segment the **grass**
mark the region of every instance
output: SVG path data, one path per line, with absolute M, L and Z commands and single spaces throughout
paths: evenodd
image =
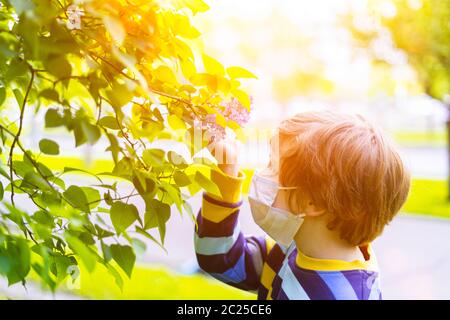
M 78 279 L 74 284 L 69 277 L 58 287 L 57 291 L 68 293 L 85 299 L 102 300 L 256 300 L 256 294 L 234 288 L 204 274 L 183 275 L 161 266 L 138 263 L 134 267 L 131 278 L 128 278 L 122 270 L 113 262 L 116 269 L 122 277 L 123 281 L 123 286 L 122 291 L 116 283 L 115 279 L 103 265 L 97 264 L 93 272 L 89 273 L 85 268 L 83 264 L 79 264 L 80 272 Z M 41 280 L 34 270 L 31 270 L 28 279 L 33 282 L 39 285 L 42 290 L 49 290 L 42 285 Z M 0 300 L 9 298 L 0 293 Z
M 390 133 L 393 139 L 399 144 L 403 146 L 418 147 L 422 146 L 437 147 L 445 147 L 447 142 L 447 134 L 445 130 L 440 130 L 435 132 L 415 131 L 395 131 Z
M 442 180 L 413 179 L 410 194 L 402 210 L 404 212 L 425 214 L 439 217 L 450 218 L 450 201 L 447 200 L 447 180 Z
M 90 274 L 82 269 L 80 276 L 81 281 L 79 288 L 72 291 L 74 293 L 90 299 L 192 299 L 196 300 L 207 299 L 225 300 L 232 299 L 256 299 L 256 295 L 251 293 L 234 288 L 209 277 L 200 274 L 192 275 L 183 275 L 174 273 L 164 268 L 139 264 L 135 266 L 131 279 L 123 275 L 124 283 L 123 291 L 116 285 L 113 276 L 110 275 L 103 266 L 97 265 L 96 269 Z

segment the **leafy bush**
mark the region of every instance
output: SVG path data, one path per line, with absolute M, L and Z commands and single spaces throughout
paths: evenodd
M 238 133 L 250 109 L 251 98 L 241 89 L 240 78 L 254 78 L 253 74 L 239 67 L 224 68 L 218 61 L 196 49 L 200 33 L 192 24 L 193 16 L 209 8 L 202 0 L 157 1 L 153 0 L 0 0 L 0 172 L 1 176 L 0 193 L 0 274 L 7 277 L 9 284 L 25 281 L 31 269 L 38 274 L 43 283 L 53 290 L 68 276 L 76 277 L 79 261 L 91 273 L 100 263 L 114 276 L 117 284 L 122 285 L 123 281 L 116 264 L 130 277 L 136 259 L 135 248 L 144 246 L 142 239 L 146 238 L 164 246 L 165 224 L 174 210 L 194 216 L 187 200 L 202 188 L 215 193 L 218 189 L 205 174 L 204 167 L 211 168 L 213 164 L 195 156 L 214 137 L 203 134 L 214 126 L 216 135 L 228 127 Z M 102 140 L 108 143 L 107 151 L 114 163 L 114 168 L 91 174 L 97 182 L 87 185 L 67 184 L 66 174 L 85 170 L 80 167 L 65 167 L 58 171 L 46 166 L 39 156 L 57 157 L 61 149 L 56 141 L 44 139 L 39 142 L 39 150 L 28 150 L 22 141 L 25 115 L 45 113 L 45 128 L 61 128 L 74 137 L 74 146 L 93 145 Z M 187 156 L 169 148 L 154 148 L 151 143 L 168 139 L 186 145 L 189 151 Z M 32 201 L 33 206 L 19 207 L 26 196 Z M 139 212 L 136 204 L 139 200 L 145 204 L 145 212 Z M 127 185 L 132 191 L 124 194 L 121 185 Z M 200 131 L 200 139 L 196 139 L 195 130 Z

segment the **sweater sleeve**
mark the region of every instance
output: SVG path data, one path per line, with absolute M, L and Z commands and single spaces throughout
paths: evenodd
M 242 186 L 245 176 L 243 172 L 239 172 L 239 177 L 232 177 L 217 171 L 211 171 L 211 180 L 216 183 L 220 190 L 222 197 L 218 197 L 207 193 L 203 193 L 202 207 L 197 217 L 197 228 L 194 239 L 196 255 L 200 267 L 214 277 L 232 286 L 246 290 L 256 290 L 260 281 L 262 267 L 269 251 L 273 244 L 273 240 L 263 237 L 245 235 L 241 232 L 238 219 L 239 212 L 242 204 Z

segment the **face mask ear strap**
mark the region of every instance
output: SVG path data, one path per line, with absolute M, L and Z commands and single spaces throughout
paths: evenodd
M 278 189 L 285 190 L 294 190 L 298 188 L 299 187 L 288 187 L 278 186 Z

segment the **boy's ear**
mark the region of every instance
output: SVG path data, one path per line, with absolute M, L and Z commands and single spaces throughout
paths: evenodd
M 308 202 L 304 211 L 305 215 L 311 217 L 317 217 L 322 215 L 325 214 L 326 210 L 325 209 L 321 209 L 315 206 L 312 202 L 313 201 L 308 201 Z

